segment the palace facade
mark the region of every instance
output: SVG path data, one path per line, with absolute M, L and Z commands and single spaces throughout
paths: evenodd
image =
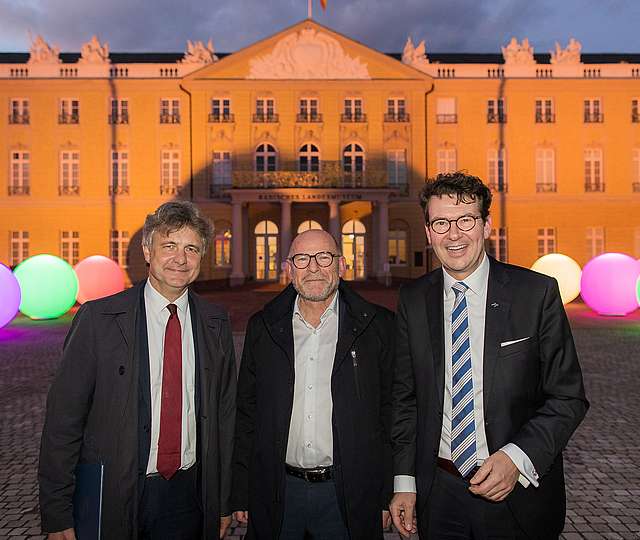
M 461 168 L 486 180 L 494 191 L 493 232 L 488 248 L 497 258 L 527 267 L 549 251 L 567 254 L 583 265 L 599 252 L 618 251 L 640 257 L 640 54 L 583 54 L 576 40 L 547 54 L 535 54 L 527 40 L 513 40 L 498 54 L 433 54 L 408 39 L 402 54 L 383 54 L 307 19 L 277 34 L 232 54 L 216 54 L 211 43 L 189 42 L 186 53 L 113 53 L 95 38 L 82 46 L 81 53 L 62 53 L 37 37 L 29 53 L 0 53 L 0 105 L 7 108 L 0 127 L 0 261 L 11 266 L 34 254 L 51 253 L 74 263 L 95 253 L 111 257 L 126 269 L 131 283 L 147 275 L 139 244 L 144 216 L 168 199 L 192 199 L 213 221 L 217 232 L 199 279 L 229 279 L 232 285 L 251 280 L 280 280 L 281 264 L 296 233 L 313 227 L 328 230 L 340 241 L 348 264 L 348 279 L 417 277 L 436 263 L 425 243 L 424 223 L 417 197 L 426 177 Z

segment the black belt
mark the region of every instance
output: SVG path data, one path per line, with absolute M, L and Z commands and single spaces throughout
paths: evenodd
M 470 480 L 475 474 L 479 468 L 478 466 L 474 467 L 465 477 L 462 476 L 453 462 L 449 460 L 443 458 L 437 457 L 437 463 L 438 467 L 455 476 L 459 478 L 463 478 L 466 480 Z
M 322 482 L 329 480 L 333 478 L 333 467 L 331 466 L 326 467 L 304 468 L 295 467 L 285 463 L 285 470 L 287 474 L 304 480 L 311 483 Z

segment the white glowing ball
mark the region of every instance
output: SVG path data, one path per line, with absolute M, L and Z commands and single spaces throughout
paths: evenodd
M 557 280 L 563 304 L 567 304 L 576 298 L 580 293 L 580 286 L 582 270 L 577 262 L 573 259 L 565 255 L 558 253 L 551 253 L 541 257 L 532 265 L 531 269 L 537 272 L 553 277 Z

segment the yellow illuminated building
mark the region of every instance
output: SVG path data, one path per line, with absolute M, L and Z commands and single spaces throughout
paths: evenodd
M 112 53 L 94 37 L 79 53 L 60 53 L 38 37 L 28 53 L 0 53 L 0 102 L 8 112 L 0 123 L 0 261 L 12 266 L 37 253 L 52 253 L 73 263 L 92 254 L 109 255 L 125 267 L 132 282 L 146 274 L 139 247 L 140 231 L 145 215 L 167 199 L 192 199 L 216 225 L 216 240 L 207 255 L 200 279 L 261 280 L 279 280 L 281 261 L 297 231 L 322 227 L 341 241 L 350 279 L 416 277 L 435 264 L 425 244 L 424 224 L 417 200 L 424 178 L 446 171 L 465 170 L 486 180 L 494 190 L 492 253 L 504 260 L 529 267 L 542 254 L 560 251 L 582 264 L 604 251 L 620 251 L 640 258 L 640 54 L 584 54 L 575 40 L 549 54 L 534 54 L 527 40 L 513 40 L 497 54 L 433 54 L 408 40 L 401 54 L 383 54 L 307 19 L 271 37 L 232 54 L 215 54 L 212 44 L 190 43 L 185 53 Z

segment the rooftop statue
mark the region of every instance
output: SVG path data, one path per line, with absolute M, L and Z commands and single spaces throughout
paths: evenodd
M 575 39 L 571 38 L 566 48 L 563 50 L 558 42 L 555 43 L 555 51 L 550 51 L 551 57 L 551 64 L 560 64 L 569 65 L 580 64 L 581 60 L 581 43 Z
M 187 45 L 187 50 L 181 62 L 189 64 L 209 64 L 218 61 L 218 57 L 214 53 L 214 47 L 211 39 L 210 38 L 206 46 L 204 45 L 203 41 L 194 41 L 188 40 Z
M 99 41 L 96 35 L 93 35 L 90 41 L 82 45 L 81 50 L 81 57 L 78 62 L 82 64 L 106 64 L 110 63 L 109 56 L 109 46 L 106 42 L 102 45 Z
M 53 48 L 47 44 L 39 34 L 32 42 L 30 52 L 30 56 L 28 62 L 30 64 L 57 64 L 61 63 L 59 56 L 59 48 Z
M 402 62 L 415 68 L 422 69 L 430 64 L 426 54 L 426 45 L 423 39 L 416 48 L 414 45 L 412 40 L 409 36 L 402 52 Z
M 513 37 L 507 46 L 501 48 L 505 64 L 510 65 L 531 65 L 536 63 L 533 55 L 534 51 L 527 38 L 523 39 L 522 43 L 519 43 L 515 37 Z

